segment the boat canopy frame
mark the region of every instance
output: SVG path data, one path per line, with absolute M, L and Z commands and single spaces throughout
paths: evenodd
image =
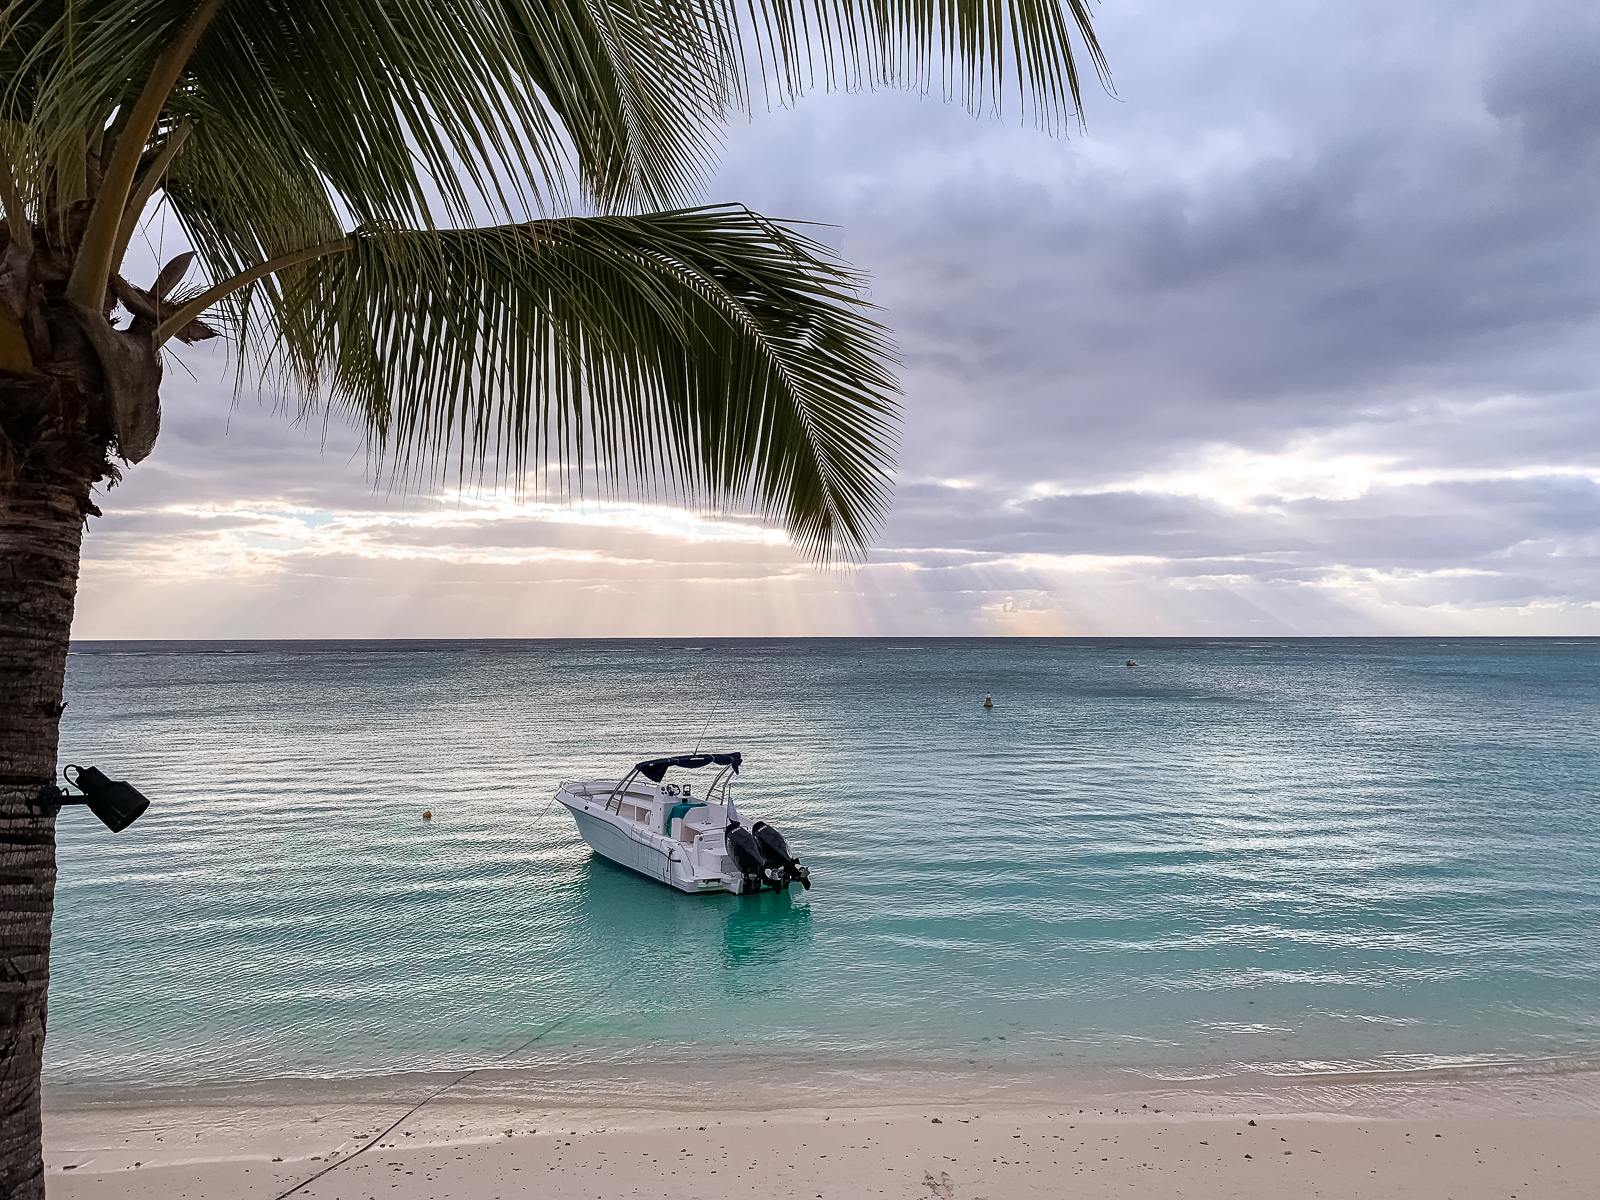
M 670 756 L 638 762 L 629 773 L 614 786 L 605 804 L 605 811 L 620 813 L 621 805 L 633 780 L 642 774 L 654 784 L 660 784 L 670 768 L 698 769 L 715 764 L 722 768 L 716 775 L 706 793 L 706 803 L 726 803 L 732 776 L 738 774 L 742 761 L 741 752 L 705 752 Z M 720 788 L 721 800 L 716 800 Z

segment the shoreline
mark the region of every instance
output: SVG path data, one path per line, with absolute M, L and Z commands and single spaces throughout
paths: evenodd
M 356 1099 L 403 1105 L 443 1087 L 453 1096 L 482 1102 L 507 1098 L 554 1108 L 670 1110 L 672 1096 L 693 1097 L 682 1104 L 687 1110 L 710 1105 L 737 1111 L 812 1107 L 855 1107 L 866 1094 L 894 1104 L 908 1097 L 946 1096 L 959 1103 L 1058 1104 L 1070 1097 L 1164 1096 L 1211 1097 L 1226 1105 L 1245 1097 L 1276 1097 L 1275 1103 L 1296 1103 L 1294 1097 L 1315 1097 L 1317 1105 L 1340 1105 L 1344 1096 L 1389 1112 L 1405 1111 L 1414 1095 L 1449 1096 L 1464 1104 L 1499 1106 L 1504 1097 L 1549 1097 L 1562 1111 L 1600 1111 L 1600 1056 L 1588 1049 L 1560 1055 L 1479 1057 L 1449 1061 L 1282 1062 L 1146 1065 L 1104 1063 L 1070 1066 L 1039 1058 L 929 1060 L 879 1059 L 836 1053 L 797 1055 L 775 1047 L 750 1045 L 748 1054 L 711 1053 L 695 1060 L 654 1058 L 626 1065 L 613 1060 L 521 1062 L 498 1059 L 435 1068 L 139 1085 L 119 1082 L 44 1082 L 45 1112 L 68 1113 L 106 1108 L 228 1105 L 340 1104 Z
M 393 1076 L 256 1089 L 219 1086 L 121 1098 L 47 1095 L 45 1147 L 51 1194 L 96 1200 L 109 1196 L 276 1197 L 326 1171 L 293 1196 L 426 1198 L 496 1196 L 826 1197 L 879 1195 L 968 1200 L 1061 1195 L 1067 1177 L 1076 1196 L 1424 1195 L 1454 1198 L 1588 1196 L 1600 1179 L 1600 1070 L 1497 1077 L 1275 1082 L 1195 1087 L 1154 1080 L 1110 1090 L 1057 1076 L 1054 1095 L 1013 1079 L 959 1093 L 949 1075 L 902 1076 L 823 1104 L 795 1101 L 778 1080 L 730 1105 L 696 1093 L 685 1078 L 661 1078 L 655 1099 L 551 1103 L 551 1089 L 530 1089 L 524 1072 L 484 1072 L 449 1088 L 450 1077 Z

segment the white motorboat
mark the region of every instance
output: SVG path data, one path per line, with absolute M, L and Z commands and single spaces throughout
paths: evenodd
M 555 797 L 572 815 L 582 838 L 596 852 L 624 867 L 688 893 L 726 892 L 751 893 L 768 887 L 783 890 L 797 883 L 810 890 L 809 872 L 791 853 L 782 835 L 761 820 L 746 828 L 729 791 L 743 759 L 739 752 L 699 752 L 641 761 L 622 779 L 562 782 Z M 694 796 L 691 783 L 666 782 L 668 771 L 701 769 L 710 766 L 720 767 L 702 796 Z

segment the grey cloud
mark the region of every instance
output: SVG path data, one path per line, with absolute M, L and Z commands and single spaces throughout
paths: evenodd
M 1219 276 L 1237 277 L 1271 264 L 1325 263 L 1350 249 L 1361 231 L 1356 210 L 1371 164 L 1368 156 L 1353 147 L 1306 163 L 1281 159 L 1259 162 L 1229 180 L 1228 188 L 1197 194 L 1173 187 L 1135 200 L 1126 214 L 1125 253 L 1129 268 L 1124 278 L 1133 291 L 1163 292 Z
M 1600 151 L 1600 21 L 1592 12 L 1577 7 L 1540 16 L 1546 18 L 1530 23 L 1510 42 L 1486 81 L 1485 97 L 1489 111 L 1500 119 L 1518 123 L 1526 160 L 1559 175 L 1590 176 Z
M 1127 100 L 1107 123 L 1091 104 L 1095 142 L 1050 143 L 922 105 L 921 126 L 899 98 L 873 98 L 858 132 L 840 127 L 825 151 L 847 158 L 872 146 L 885 186 L 813 185 L 808 168 L 826 176 L 821 150 L 800 147 L 798 172 L 753 181 L 782 212 L 816 203 L 843 225 L 850 254 L 874 271 L 909 362 L 914 423 L 906 458 L 912 474 L 1056 477 L 1056 462 L 1090 473 L 1133 446 L 1159 459 L 1211 439 L 1269 447 L 1302 429 L 1336 427 L 1358 413 L 1427 396 L 1593 388 L 1593 321 L 1600 308 L 1600 230 L 1589 172 L 1572 163 L 1560 179 L 1529 165 L 1530 114 L 1575 112 L 1576 68 L 1514 93 L 1504 81 L 1525 79 L 1528 49 L 1501 49 L 1507 19 L 1485 4 L 1468 10 L 1358 5 L 1348 24 L 1384 29 L 1386 54 L 1358 41 L 1321 41 L 1302 7 L 1235 4 L 1212 9 L 1205 62 L 1228 64 L 1219 83 L 1190 67 L 1182 80 L 1199 94 L 1150 94 L 1143 57 L 1171 64 L 1175 50 L 1121 39 Z M 1209 117 L 1214 138 L 1238 137 L 1237 163 L 1208 151 L 1195 111 Z M 986 139 L 1003 139 L 1008 158 L 971 169 Z M 1515 15 L 1529 29 L 1564 6 L 1547 6 Z M 1394 107 L 1349 102 L 1343 92 L 1394 98 Z M 1109 11 L 1107 39 L 1116 53 L 1120 29 Z M 1225 54 L 1219 27 L 1242 31 Z M 1147 14 L 1138 35 L 1162 42 Z M 1258 56 L 1240 63 L 1240 44 Z
M 1588 480 L 1540 478 L 1374 488 L 1360 499 L 1284 501 L 1239 511 L 1198 497 L 1118 493 L 1052 497 L 1008 505 L 999 494 L 922 486 L 897 516 L 893 532 L 901 535 L 885 554 L 892 561 L 913 561 L 930 570 L 969 572 L 1007 556 L 1081 554 L 1113 557 L 1146 556 L 1162 561 L 1138 568 L 1146 578 L 1247 579 L 1263 584 L 1312 584 L 1348 570 L 1390 573 L 1470 572 L 1406 585 L 1413 597 L 1452 598 L 1463 605 L 1526 604 L 1548 598 L 1600 604 L 1600 487 Z M 956 556 L 909 548 L 954 531 Z M 1012 571 L 999 589 L 1029 587 L 1027 572 Z

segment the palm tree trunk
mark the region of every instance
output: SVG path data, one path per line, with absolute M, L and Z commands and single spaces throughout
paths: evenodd
M 51 923 L 56 872 L 54 808 L 41 800 L 41 792 L 55 781 L 63 687 L 85 519 L 100 512 L 91 501 L 92 485 L 121 478 L 109 455 L 134 463 L 149 453 L 159 429 L 160 360 L 152 337 L 157 314 L 137 318 L 124 330 L 110 323 L 111 296 L 87 308 L 71 304 L 63 293 L 86 206 L 78 203 L 58 211 L 19 240 L 11 221 L 0 225 L 0 1200 L 44 1198 L 40 1085 L 46 1028 Z M 119 282 L 135 304 L 146 296 Z
M 85 515 L 90 510 L 88 479 L 77 482 L 64 473 L 17 470 L 16 458 L 0 463 L 0 1198 L 44 1197 L 40 1083 L 46 1026 L 50 936 L 56 868 L 53 809 L 39 803 L 39 792 L 55 778 L 65 665 L 71 628 Z M 0 409 L 27 405 L 15 385 L 0 389 Z M 0 428 L 0 460 L 14 448 Z

